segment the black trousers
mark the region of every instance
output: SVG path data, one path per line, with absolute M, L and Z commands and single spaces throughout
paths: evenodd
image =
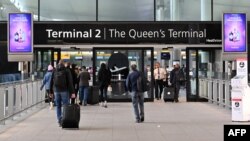
M 71 100 L 71 104 L 76 104 L 76 100 L 78 92 L 78 89 L 75 89 L 75 98 L 71 98 L 70 96 Z M 78 97 L 78 99 L 79 99 L 79 98 Z
M 175 88 L 174 99 L 176 101 L 178 101 L 179 96 L 180 84 L 175 84 L 174 87 Z
M 161 99 L 161 95 L 163 91 L 163 80 L 155 80 L 155 98 L 159 99 L 160 97 Z M 160 89 L 160 93 L 159 91 Z
M 100 101 L 102 102 L 107 101 L 107 87 L 109 86 L 102 86 L 98 89 L 100 89 Z
M 50 90 L 46 90 L 45 101 L 49 103 L 49 102 L 53 102 L 54 104 L 54 94 L 51 94 L 50 96 Z

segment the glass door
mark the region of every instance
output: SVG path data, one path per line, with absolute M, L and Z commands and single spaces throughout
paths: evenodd
M 60 49 L 48 48 L 35 48 L 34 51 L 34 59 L 35 57 L 33 64 L 33 69 L 34 75 L 38 78 L 43 78 L 43 77 L 47 70 L 48 65 L 50 65 L 50 64 L 55 67 L 58 62 L 59 62 L 60 58 Z
M 187 48 L 187 61 L 188 59 L 187 64 L 187 71 L 189 72 L 186 72 L 187 80 L 187 89 L 186 87 L 187 93 L 187 101 L 189 101 L 193 99 L 196 99 L 197 91 L 197 76 L 196 78 L 197 74 L 197 50 L 188 50 Z
M 59 62 L 60 59 L 61 61 L 61 49 L 53 49 L 53 64 L 52 64 L 55 68 L 56 66 Z
M 188 48 L 186 49 L 187 59 L 187 79 L 187 101 L 203 101 L 204 99 L 200 97 L 199 90 L 199 78 L 209 78 L 209 79 L 213 78 L 218 79 L 222 79 L 223 69 L 222 67 L 223 65 L 221 58 L 221 49 L 219 48 L 201 49 L 203 48 Z
M 137 69 L 140 71 L 146 72 L 147 78 L 150 79 L 150 83 L 151 81 L 152 71 L 151 67 L 153 66 L 153 60 L 151 60 L 151 59 L 153 55 L 153 48 L 146 48 L 140 49 L 136 48 L 93 48 L 93 60 L 94 72 L 93 79 L 94 85 L 98 85 L 98 72 L 102 63 L 106 64 L 111 73 L 111 81 L 112 91 L 108 93 L 108 97 L 109 101 L 130 101 L 131 97 L 127 89 L 125 84 L 127 76 L 131 72 L 130 67 L 133 63 L 137 65 Z M 145 92 L 145 100 L 149 99 L 153 99 L 152 96 L 153 96 L 151 90 L 149 92 Z

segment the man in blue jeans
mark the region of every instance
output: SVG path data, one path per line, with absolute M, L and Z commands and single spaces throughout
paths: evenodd
M 89 72 L 86 70 L 86 66 L 84 66 L 82 67 L 82 71 L 79 75 L 79 84 L 80 90 L 79 89 L 80 94 L 79 95 L 80 103 L 79 103 L 81 106 L 83 101 L 83 105 L 86 106 L 87 106 L 88 93 L 89 89 L 89 80 L 91 79 L 90 76 Z
M 62 112 L 62 105 L 66 105 L 69 104 L 69 97 L 74 98 L 75 98 L 75 96 L 73 84 L 71 73 L 64 65 L 64 61 L 60 59 L 59 63 L 56 68 L 54 72 L 53 70 L 50 86 L 50 93 L 53 93 L 54 91 L 55 97 L 55 101 L 57 106 L 56 110 L 57 118 L 59 125 L 60 126 L 61 126 Z
M 134 63 L 133 65 L 131 65 L 132 72 L 129 74 L 126 80 L 126 86 L 131 94 L 133 107 L 134 108 L 134 112 L 136 119 L 136 123 L 139 123 L 144 121 L 144 93 L 142 92 L 138 92 L 137 83 L 137 79 L 139 78 L 140 74 L 138 70 L 137 71 L 137 67 Z

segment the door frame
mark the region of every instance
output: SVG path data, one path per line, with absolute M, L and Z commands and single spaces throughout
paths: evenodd
M 186 70 L 189 71 L 185 73 L 187 74 L 186 77 L 186 98 L 187 102 L 189 102 L 202 101 L 207 102 L 208 100 L 204 98 L 201 98 L 199 92 L 199 84 L 198 75 L 199 71 L 198 73 L 199 65 L 199 54 L 198 54 L 200 50 L 205 51 L 211 51 L 218 50 L 222 50 L 222 48 L 220 47 L 214 47 L 210 48 L 204 47 L 187 47 L 186 50 Z M 195 51 L 197 55 L 196 55 L 195 59 L 196 57 L 196 69 L 195 73 L 196 79 L 195 77 L 196 83 L 196 93 L 195 95 L 191 95 L 190 78 L 189 74 L 190 66 L 189 68 L 190 63 L 189 58 L 189 53 L 191 50 Z M 224 72 L 224 67 L 223 70 Z
M 93 65 L 93 84 L 94 86 L 97 85 L 96 82 L 96 51 L 101 50 L 142 50 L 141 55 L 142 56 L 144 56 L 144 54 L 143 54 L 145 50 L 150 50 L 152 52 L 151 57 L 151 63 L 150 61 L 151 69 L 151 82 L 152 82 L 153 82 L 153 74 L 154 58 L 154 47 L 139 47 L 135 48 L 131 47 L 93 47 L 93 57 L 92 61 Z M 127 98 L 125 99 L 108 99 L 109 102 L 131 102 L 131 98 Z M 154 89 L 150 89 L 151 98 L 144 98 L 144 101 L 151 101 L 151 103 L 154 99 Z M 142 64 L 140 70 L 144 70 L 145 65 L 144 62 L 144 57 L 142 57 Z M 153 84 L 154 83 L 151 83 L 151 88 L 154 88 Z
M 54 65 L 54 52 L 57 52 L 58 53 L 57 60 L 56 64 L 58 64 L 58 63 L 61 58 L 61 50 L 60 48 L 46 47 L 47 48 L 43 47 L 45 48 L 41 47 L 35 47 L 34 50 L 34 58 L 35 56 L 33 63 L 33 69 L 29 71 L 36 72 L 40 72 L 43 70 L 36 70 L 37 66 L 38 67 L 37 65 L 38 61 L 37 63 L 38 57 L 37 52 L 40 51 L 41 51 L 41 58 L 43 58 L 44 54 L 44 52 L 48 52 L 48 50 L 51 50 L 51 56 L 50 61 L 51 59 L 50 63 L 53 67 L 57 67 L 55 66 Z M 41 59 L 41 63 L 42 67 L 40 68 L 44 68 L 44 67 L 46 68 L 47 66 L 43 66 L 43 59 Z

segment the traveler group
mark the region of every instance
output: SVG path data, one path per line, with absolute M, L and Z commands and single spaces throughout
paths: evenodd
M 180 65 L 177 63 L 174 65 L 172 70 L 171 71 L 167 65 L 167 68 L 165 69 L 160 67 L 160 63 L 158 62 L 155 63 L 154 71 L 154 75 L 155 93 L 155 98 L 158 100 L 164 98 L 163 99 L 165 98 L 166 94 L 165 92 L 172 92 L 173 94 L 173 98 L 172 100 L 176 102 L 179 102 L 179 95 L 180 87 L 181 85 L 185 85 L 185 67 L 180 68 Z M 163 92 L 163 88 L 164 88 L 164 92 Z M 162 93 L 163 95 L 163 97 L 162 98 Z
M 91 78 L 90 72 L 87 69 L 85 65 L 79 68 L 74 64 L 60 60 L 57 66 L 54 68 L 49 64 L 48 69 L 43 79 L 43 82 L 40 89 L 42 90 L 45 86 L 46 92 L 46 99 L 50 105 L 50 109 L 53 109 L 53 105 L 56 105 L 56 111 L 57 119 L 59 126 L 61 126 L 62 118 L 62 105 L 77 104 L 87 106 L 93 90 L 91 88 L 89 85 Z M 138 123 L 143 122 L 145 118 L 144 107 L 144 92 L 149 91 L 149 87 L 150 89 L 148 74 L 150 70 L 150 65 L 143 71 L 138 71 L 137 66 L 134 64 L 130 65 L 131 71 L 127 76 L 125 86 L 131 96 L 132 104 L 133 109 L 135 117 L 135 122 Z M 154 67 L 153 74 L 155 98 L 158 100 L 164 98 L 163 89 L 170 89 L 170 87 L 174 89 L 174 96 L 173 100 L 178 103 L 179 92 L 181 84 L 185 79 L 183 72 L 183 69 L 180 68 L 179 64 L 174 64 L 174 69 L 170 71 L 165 69 L 161 67 L 159 62 L 156 62 Z M 101 106 L 106 108 L 108 107 L 107 103 L 108 99 L 107 93 L 111 83 L 111 73 L 105 63 L 102 63 L 98 72 L 98 77 L 97 77 L 99 89 L 99 96 L 98 98 Z M 79 94 L 79 96 L 76 95 Z

